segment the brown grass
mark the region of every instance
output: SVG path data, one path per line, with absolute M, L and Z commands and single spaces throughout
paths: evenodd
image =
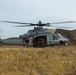
M 70 46 L 66 46 L 68 47 L 62 46 L 49 47 L 43 48 L 35 48 L 31 47 L 27 48 L 20 46 L 22 47 L 18 46 L 20 47 L 13 46 L 9 47 L 9 46 L 0 47 L 0 75 L 76 75 L 76 46 L 74 45 Z

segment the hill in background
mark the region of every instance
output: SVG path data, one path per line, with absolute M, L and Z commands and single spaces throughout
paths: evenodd
M 64 37 L 69 38 L 70 41 L 76 40 L 76 30 L 68 30 L 60 29 L 56 29 L 56 33 L 57 32 L 63 35 Z

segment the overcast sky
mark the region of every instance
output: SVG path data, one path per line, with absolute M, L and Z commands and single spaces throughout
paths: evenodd
M 64 21 L 76 21 L 76 0 L 0 0 L 0 21 L 14 21 L 25 22 L 36 23 L 40 20 L 44 23 L 60 22 L 61 20 L 61 22 Z M 25 33 L 30 29 L 34 28 L 32 27 L 24 27 L 20 28 L 12 27 L 18 24 L 9 24 L 0 22 L 0 37 L 3 38 L 15 37 Z M 57 26 L 67 26 L 67 27 L 69 26 L 75 29 L 76 29 L 76 23 L 72 24 L 60 24 Z

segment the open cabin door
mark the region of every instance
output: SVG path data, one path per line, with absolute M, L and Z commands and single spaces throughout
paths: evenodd
M 33 39 L 34 48 L 35 47 L 45 47 L 47 44 L 47 36 L 45 35 L 43 36 L 35 36 Z

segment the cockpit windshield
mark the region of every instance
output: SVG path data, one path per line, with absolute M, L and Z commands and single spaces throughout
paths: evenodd
M 63 36 L 62 35 L 58 33 L 59 34 L 56 34 L 58 38 L 63 38 Z

